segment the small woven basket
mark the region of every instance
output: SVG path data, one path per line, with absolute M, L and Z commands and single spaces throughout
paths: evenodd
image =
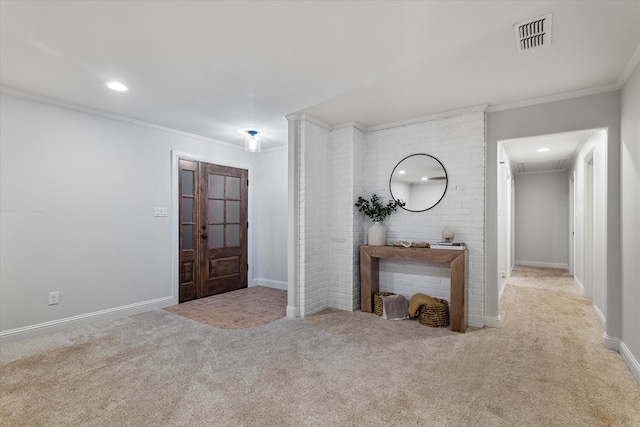
M 421 305 L 419 313 L 419 322 L 424 325 L 432 327 L 446 327 L 450 325 L 448 303 L 445 299 L 433 298 L 439 303 L 436 305 Z
M 395 295 L 394 293 L 384 292 L 378 292 L 374 294 L 374 313 L 378 316 L 382 316 L 383 314 L 383 302 L 381 296 L 390 296 Z

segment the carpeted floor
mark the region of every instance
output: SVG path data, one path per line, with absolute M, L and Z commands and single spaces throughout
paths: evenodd
M 165 308 L 165 310 L 202 323 L 221 329 L 245 329 L 265 325 L 286 316 L 287 291 L 260 286 L 255 286 L 182 303 Z
M 302 319 L 282 319 L 254 329 L 221 330 L 160 310 L 6 345 L 0 350 L 0 425 L 12 426 L 397 426 L 418 425 L 447 426 L 640 426 L 640 388 L 618 354 L 601 347 L 601 331 L 588 302 L 580 298 L 567 275 L 521 268 L 507 287 L 503 300 L 504 327 L 500 329 L 471 329 L 465 334 L 426 327 L 415 321 L 393 322 L 367 313 L 330 310 Z

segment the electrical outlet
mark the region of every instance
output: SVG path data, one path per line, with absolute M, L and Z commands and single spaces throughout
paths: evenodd
M 59 291 L 55 291 L 53 292 L 49 292 L 49 296 L 48 305 L 55 305 L 59 303 Z

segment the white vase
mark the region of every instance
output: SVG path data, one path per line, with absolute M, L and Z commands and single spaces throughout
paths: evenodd
M 387 241 L 387 231 L 385 227 L 379 222 L 373 222 L 368 231 L 368 244 L 372 246 L 382 246 L 386 245 Z

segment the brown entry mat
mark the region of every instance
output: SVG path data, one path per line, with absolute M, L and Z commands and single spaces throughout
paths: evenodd
M 166 311 L 221 329 L 244 329 L 264 325 L 286 316 L 287 291 L 261 286 L 256 286 L 242 289 L 187 302 L 165 308 Z

